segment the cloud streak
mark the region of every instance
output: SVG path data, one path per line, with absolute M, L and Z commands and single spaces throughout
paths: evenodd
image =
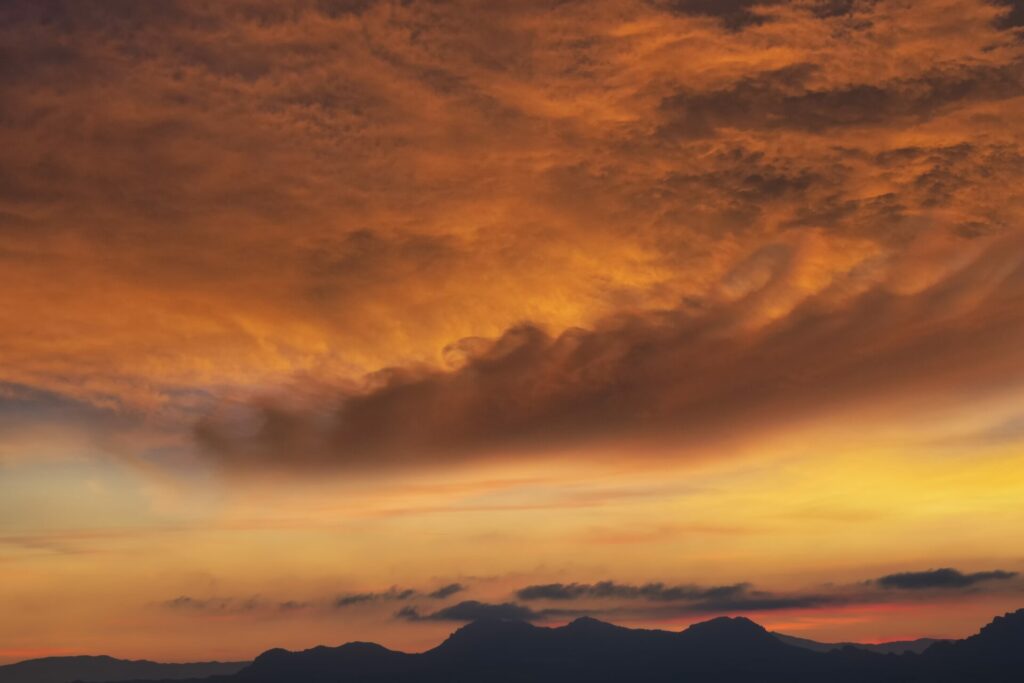
M 693 585 L 683 585 L 669 586 L 656 582 L 639 585 L 622 584 L 611 581 L 604 581 L 591 584 L 571 583 L 567 584 L 559 583 L 531 585 L 518 590 L 515 595 L 521 600 L 574 600 L 582 598 L 613 598 L 642 599 L 654 601 L 669 601 L 727 598 L 742 593 L 747 589 L 747 584 L 738 584 L 706 588 Z
M 480 619 L 556 622 L 583 616 L 614 619 L 661 620 L 721 614 L 744 614 L 778 612 L 808 612 L 865 605 L 911 605 L 929 602 L 936 591 L 961 598 L 983 591 L 993 594 L 1016 590 L 1017 571 L 993 570 L 968 573 L 950 567 L 917 572 L 901 572 L 854 584 L 827 584 L 786 591 L 761 589 L 748 582 L 716 586 L 661 582 L 627 583 L 611 580 L 593 582 L 537 583 L 520 587 L 504 599 L 495 599 L 495 594 L 474 595 L 442 606 L 424 607 L 424 601 L 440 601 L 471 590 L 460 583 L 450 583 L 429 592 L 393 587 L 385 591 L 346 594 L 330 599 L 298 600 L 276 600 L 257 595 L 246 597 L 196 597 L 184 595 L 159 603 L 163 608 L 177 612 L 210 615 L 265 616 L 326 615 L 357 606 L 369 613 L 414 623 L 441 622 L 468 622 Z M 405 603 L 395 609 L 393 603 Z
M 983 582 L 1006 581 L 1017 577 L 1018 573 L 1001 570 L 996 570 L 971 573 L 963 573 L 953 568 L 941 568 L 926 571 L 897 573 L 877 578 L 876 583 L 886 589 L 916 590 L 932 589 L 953 590 L 969 588 Z
M 406 588 L 391 587 L 387 591 L 377 592 L 352 593 L 341 595 L 334 599 L 333 603 L 336 608 L 341 608 L 368 603 L 404 601 L 419 597 L 426 597 L 432 599 L 441 600 L 466 590 L 466 586 L 460 583 L 449 583 L 429 592 L 425 593 L 414 589 Z

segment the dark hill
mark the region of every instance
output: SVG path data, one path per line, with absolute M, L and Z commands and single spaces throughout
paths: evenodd
M 873 644 L 869 644 L 850 642 L 828 643 L 772 632 L 774 636 L 786 644 L 793 645 L 819 652 L 826 652 L 851 647 L 881 654 L 896 654 L 911 653 L 920 654 L 933 644 L 944 641 L 931 638 L 922 638 L 905 641 L 896 641 Z
M 176 664 L 161 663 L 144 660 L 124 660 L 106 656 L 71 656 L 67 657 L 51 657 L 28 660 L 0 667 L 0 683 L 69 683 L 73 681 L 118 681 L 150 679 L 176 680 L 235 674 L 249 662 L 207 662 Z
M 730 683 L 892 682 L 961 681 L 970 683 L 1024 681 L 1020 652 L 1024 654 L 1024 611 L 1000 618 L 969 639 L 932 645 L 923 654 L 886 654 L 849 646 L 822 653 L 787 643 L 745 618 L 719 618 L 694 625 L 681 632 L 627 629 L 584 617 L 560 628 L 542 628 L 521 621 L 481 620 L 460 628 L 439 646 L 421 654 L 408 655 L 362 644 L 292 653 L 273 651 L 258 658 L 252 665 L 232 678 L 238 683 L 344 683 L 355 681 L 398 683 L 518 682 L 545 683 L 590 682 L 667 683 L 671 681 Z
M 240 672 L 207 683 L 735 683 L 1006 683 L 1024 681 L 1024 610 L 998 618 L 969 639 L 935 643 L 922 653 L 885 654 L 851 646 L 820 652 L 786 643 L 747 618 L 719 618 L 694 625 L 681 632 L 629 629 L 586 618 L 558 628 L 542 628 L 521 621 L 481 620 L 460 628 L 436 648 L 419 654 L 405 654 L 367 643 L 351 643 L 337 648 L 320 647 L 300 652 L 269 650 Z

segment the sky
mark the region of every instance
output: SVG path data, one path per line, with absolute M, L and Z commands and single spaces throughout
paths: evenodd
M 469 619 L 496 616 L 558 626 L 584 614 L 626 625 L 675 629 L 718 615 L 746 615 L 772 629 L 825 641 L 967 636 L 997 614 L 1024 607 L 1024 82 L 1024 3 L 981 0 L 448 0 L 9 0 L 0 5 L 0 548 L 0 664 L 37 656 L 86 653 L 175 661 L 252 658 L 265 649 L 370 640 L 408 651 L 430 648 Z

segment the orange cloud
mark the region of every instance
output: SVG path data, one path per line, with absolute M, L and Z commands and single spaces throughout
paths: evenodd
M 810 298 L 779 318 L 751 330 L 747 320 L 791 274 L 793 254 L 783 248 L 773 259 L 767 281 L 735 301 L 722 304 L 695 302 L 683 309 L 616 318 L 589 330 L 572 330 L 553 337 L 533 325 L 516 327 L 490 343 L 477 340 L 463 350 L 465 365 L 454 371 L 394 369 L 370 378 L 367 389 L 334 397 L 321 388 L 302 410 L 268 402 L 232 422 L 207 419 L 198 426 L 198 437 L 214 457 L 233 466 L 330 464 L 359 467 L 422 464 L 517 446 L 522 451 L 599 438 L 662 436 L 691 443 L 746 434 L 861 402 L 905 401 L 937 392 L 968 399 L 976 392 L 1018 386 L 1022 364 L 1019 341 L 1024 335 L 1024 251 L 1019 238 L 995 243 L 970 263 L 914 294 L 895 294 L 878 285 L 838 303 L 829 291 Z

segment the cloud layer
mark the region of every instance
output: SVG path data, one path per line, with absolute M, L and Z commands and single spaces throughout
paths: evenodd
M 533 325 L 519 325 L 493 340 L 467 340 L 458 345 L 465 361 L 452 371 L 397 368 L 378 374 L 369 388 L 355 393 L 320 394 L 318 404 L 302 410 L 271 402 L 258 404 L 234 432 L 230 422 L 205 419 L 196 432 L 210 455 L 229 465 L 259 464 L 380 466 L 421 462 L 425 454 L 435 461 L 512 447 L 531 448 L 598 438 L 660 435 L 687 443 L 724 438 L 738 429 L 750 436 L 763 429 L 880 399 L 896 402 L 939 391 L 969 399 L 974 393 L 1015 386 L 1024 359 L 1019 341 L 1024 335 L 1024 241 L 998 241 L 949 274 L 913 293 L 896 293 L 875 285 L 851 296 L 831 290 L 805 300 L 781 316 L 752 328 L 747 319 L 751 309 L 765 305 L 777 288 L 787 288 L 793 254 L 788 248 L 771 252 L 765 283 L 734 302 L 618 317 L 589 330 L 575 329 L 554 336 Z
M 775 591 L 756 588 L 750 583 L 713 586 L 651 582 L 635 584 L 613 581 L 530 584 L 517 589 L 506 599 L 495 600 L 493 591 L 472 589 L 456 582 L 429 592 L 395 587 L 380 591 L 344 594 L 330 599 L 273 599 L 257 595 L 246 597 L 196 597 L 184 595 L 159 603 L 165 609 L 211 615 L 252 615 L 290 617 L 302 613 L 322 615 L 357 606 L 408 622 L 464 622 L 485 619 L 555 622 L 582 616 L 612 618 L 663 620 L 715 614 L 736 614 L 766 612 L 806 612 L 860 605 L 912 604 L 930 600 L 937 590 L 951 597 L 972 595 L 979 590 L 994 592 L 1019 590 L 1018 573 L 1000 569 L 966 573 L 950 567 L 923 571 L 901 572 L 854 584 L 828 584 L 796 590 Z M 438 606 L 424 607 L 424 601 L 440 601 L 465 592 L 480 595 Z M 393 603 L 403 603 L 396 611 Z
M 1013 234 L 1020 231 L 1022 45 L 1016 35 L 1018 7 L 979 0 L 739 2 L 612 0 L 484 6 L 469 2 L 166 2 L 159 5 L 19 0 L 0 8 L 4 49 L 0 218 L 0 287 L 18 294 L 0 315 L 1 380 L 16 395 L 43 395 L 118 416 L 94 426 L 110 449 L 110 434 L 160 429 L 186 439 L 193 424 L 207 454 L 230 465 L 394 463 L 526 443 L 666 431 L 711 438 L 722 426 L 801 416 L 834 384 L 829 404 L 890 392 L 890 377 L 905 378 L 907 394 L 931 381 L 958 392 L 1019 360 L 999 343 L 1018 331 Z M 950 335 L 961 346 L 942 349 L 935 339 Z

